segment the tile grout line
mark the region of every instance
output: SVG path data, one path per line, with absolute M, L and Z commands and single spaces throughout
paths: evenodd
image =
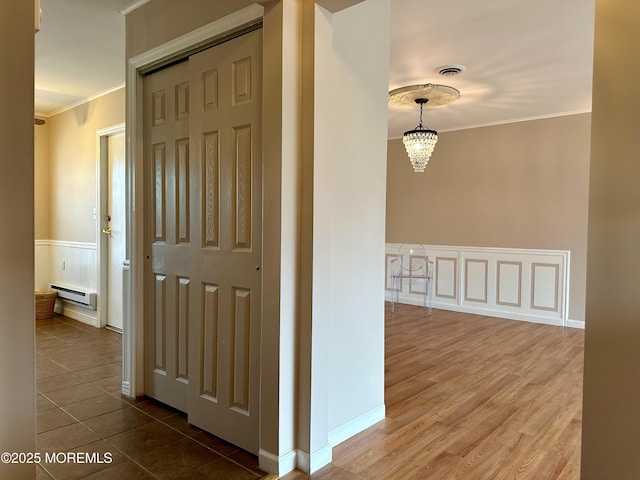
M 67 450 L 70 451 L 95 442 L 104 441 L 106 445 L 118 452 L 126 459 L 145 471 L 155 479 L 160 478 L 135 459 L 115 445 L 105 437 L 86 424 L 85 421 L 120 410 L 116 409 L 108 412 L 104 412 L 94 416 L 81 420 L 76 417 L 63 406 L 52 400 L 47 394 L 53 392 L 67 388 L 76 388 L 80 385 L 90 384 L 94 386 L 99 390 L 119 400 L 125 405 L 120 409 L 132 408 L 144 414 L 152 420 L 178 433 L 182 438 L 168 444 L 169 445 L 182 441 L 186 439 L 196 444 L 219 456 L 216 459 L 201 466 L 202 467 L 224 460 L 232 463 L 253 476 L 257 479 L 261 479 L 264 475 L 259 473 L 231 458 L 231 456 L 242 450 L 237 447 L 231 452 L 225 455 L 193 437 L 205 431 L 193 426 L 201 430 L 193 435 L 188 434 L 176 427 L 166 422 L 165 419 L 178 415 L 184 415 L 177 410 L 166 416 L 159 419 L 136 405 L 147 402 L 147 400 L 138 401 L 136 399 L 132 402 L 124 398 L 120 391 L 111 391 L 95 382 L 101 381 L 110 377 L 104 377 L 85 381 L 81 383 L 64 387 L 46 392 L 41 392 L 36 389 L 36 394 L 40 395 L 57 409 L 70 417 L 75 421 L 67 425 L 79 424 L 97 436 L 99 440 L 95 440 L 84 443 Z M 41 357 L 69 371 L 67 372 L 42 378 L 41 380 L 52 378 L 57 376 L 80 372 L 109 365 L 118 365 L 113 362 L 102 365 L 97 365 L 77 370 L 68 367 L 45 354 L 39 352 L 36 347 L 36 355 Z M 74 347 L 74 342 L 82 342 L 84 339 L 75 339 L 72 341 L 68 341 L 68 337 L 61 336 L 54 333 L 57 329 L 48 330 L 39 328 L 36 325 L 36 328 L 44 338 L 50 338 L 62 341 L 67 344 L 60 348 Z M 74 328 L 79 332 L 91 334 L 92 330 L 88 329 L 80 328 L 72 323 L 65 321 L 64 317 L 58 316 L 55 319 L 59 321 L 64 325 Z M 40 465 L 44 472 L 55 480 L 57 479 L 46 467 L 41 464 Z M 68 425 L 49 429 L 39 433 L 40 434 L 48 432 Z M 81 400 L 77 402 L 85 401 L 103 395 L 101 394 Z M 119 433 L 133 430 L 140 427 L 133 426 L 130 428 L 126 429 Z M 105 336 L 94 335 L 96 340 L 99 340 Z M 93 354 L 89 348 L 87 353 L 89 357 Z M 112 352 L 104 352 L 97 355 L 107 355 Z M 80 478 L 84 478 L 98 472 L 94 472 Z M 47 409 L 42 411 L 43 412 L 51 409 Z M 119 332 L 113 332 L 117 335 Z M 113 342 L 120 344 L 122 342 Z M 149 397 L 145 397 L 152 401 Z
M 189 435 L 183 432 L 177 428 L 163 421 L 163 419 L 184 412 L 177 411 L 173 414 L 162 418 L 158 418 L 154 417 L 150 414 L 132 404 L 134 408 L 175 431 L 184 437 L 204 447 L 220 456 L 220 459 L 210 463 L 214 463 L 221 459 L 225 459 L 237 465 L 252 474 L 257 476 L 257 478 L 261 478 L 258 474 L 247 467 L 237 462 L 227 455 L 224 455 Z M 229 456 L 241 450 L 238 446 Z M 176 443 L 182 440 L 178 440 L 171 443 Z M 200 433 L 205 431 L 200 429 Z M 142 403 L 147 402 L 143 401 Z

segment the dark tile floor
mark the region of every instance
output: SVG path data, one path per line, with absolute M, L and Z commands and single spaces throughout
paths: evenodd
M 149 398 L 132 399 L 121 396 L 121 334 L 105 329 L 98 329 L 56 314 L 53 319 L 36 321 L 36 380 L 37 450 L 43 455 L 55 453 L 61 462 L 43 462 L 37 468 L 37 479 L 73 480 L 77 479 L 102 480 L 112 479 L 123 480 L 182 479 L 205 480 L 255 480 L 267 475 L 259 469 L 256 457 L 189 424 L 184 414 Z M 77 462 L 69 462 L 70 452 L 76 453 Z

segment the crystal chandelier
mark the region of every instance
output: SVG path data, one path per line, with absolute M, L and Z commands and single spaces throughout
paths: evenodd
M 403 136 L 403 143 L 415 172 L 423 172 L 433 151 L 438 139 L 436 131 L 424 127 L 422 121 L 423 105 L 427 103 L 429 99 L 419 98 L 414 101 L 419 104 L 420 112 L 420 117 L 419 124 L 415 129 L 405 132 Z
M 437 132 L 424 126 L 422 121 L 423 107 L 430 107 L 444 105 L 459 98 L 460 92 L 451 86 L 432 84 L 423 84 L 404 87 L 393 90 L 389 93 L 389 102 L 391 107 L 414 108 L 416 104 L 419 106 L 420 112 L 419 124 L 415 129 L 405 132 L 403 136 L 403 143 L 415 172 L 423 172 L 438 140 Z

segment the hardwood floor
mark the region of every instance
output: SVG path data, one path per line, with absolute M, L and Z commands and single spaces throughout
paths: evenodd
M 297 471 L 285 476 L 282 480 L 423 479 L 501 480 L 512 479 L 543 480 L 579 480 L 584 331 L 438 310 L 429 318 L 421 307 L 399 305 L 392 314 L 386 305 L 386 364 L 385 387 L 386 419 L 333 449 L 333 463 L 310 476 Z

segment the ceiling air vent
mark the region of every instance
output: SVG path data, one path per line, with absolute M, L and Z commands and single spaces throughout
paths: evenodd
M 457 75 L 461 73 L 467 69 L 464 65 L 456 64 L 450 65 L 443 65 L 438 67 L 433 70 L 440 75 L 445 76 L 452 76 Z

